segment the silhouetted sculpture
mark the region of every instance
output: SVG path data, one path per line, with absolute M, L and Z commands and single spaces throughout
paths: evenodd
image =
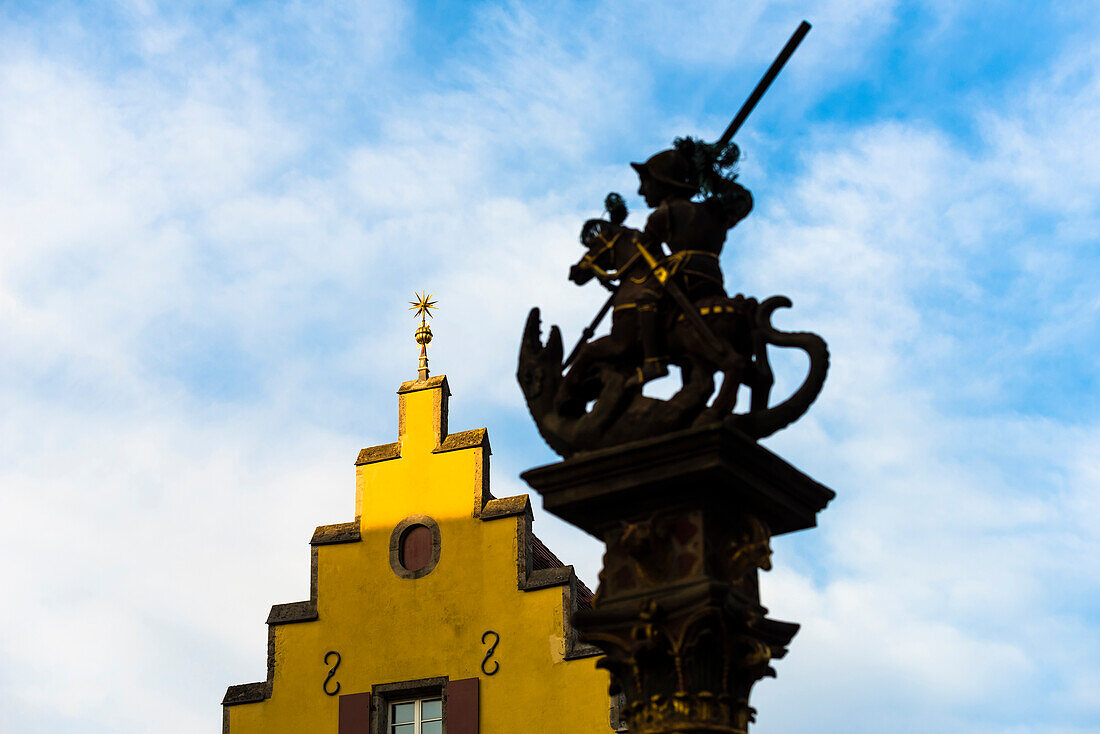
M 538 308 L 530 312 L 521 346 L 517 376 L 540 433 L 564 461 L 527 471 L 521 476 L 540 493 L 546 510 L 601 539 L 607 547 L 593 606 L 572 616 L 580 639 L 604 650 L 599 664 L 611 673 L 611 694 L 625 697 L 622 717 L 632 734 L 745 734 L 756 712 L 749 704 L 750 690 L 761 677 L 775 674 L 769 662 L 783 656 L 799 625 L 770 619 L 760 602 L 758 572 L 770 569 L 770 538 L 810 527 L 834 494 L 756 442 L 800 418 L 818 396 L 826 376 L 829 352 L 816 334 L 781 332 L 770 325 L 774 310 L 792 305 L 781 295 L 762 300 L 727 294 L 719 259 L 728 231 L 752 211 L 752 196 L 736 179 L 734 168 L 741 153 L 731 138 L 810 26 L 803 23 L 717 143 L 685 138 L 634 167 L 640 178 L 639 192 L 652 210 L 641 230 L 624 225 L 628 214 L 623 197 L 613 193 L 605 200 L 606 217 L 585 222 L 580 239 L 587 252 L 569 271 L 575 284 L 598 281 L 613 292 L 576 347 L 564 360 L 561 332 L 554 326 L 545 345 L 541 341 Z M 768 358 L 768 346 L 796 347 L 809 355 L 809 372 L 793 394 L 775 406 L 769 403 L 773 379 Z M 670 365 L 679 366 L 683 386 L 667 401 L 642 395 L 644 384 L 667 374 Z M 606 312 L 613 312 L 610 334 L 589 342 Z M 740 385 L 750 390 L 749 410 L 735 413 Z
M 570 270 L 570 279 L 581 285 L 595 277 L 614 292 L 571 354 L 564 361 L 561 334 L 555 325 L 545 345 L 541 343 L 539 309 L 531 309 L 521 345 L 517 375 L 533 418 L 546 442 L 563 457 L 712 423 L 726 423 L 753 438 L 765 437 L 797 420 L 818 396 L 828 369 L 828 353 L 824 341 L 814 334 L 781 332 L 771 327 L 770 318 L 776 308 L 791 306 L 787 298 L 775 295 L 761 303 L 738 294 L 731 299 L 726 293 L 719 259 L 728 231 L 751 212 L 752 194 L 735 180 L 740 150 L 731 139 L 810 28 L 803 22 L 718 141 L 712 144 L 686 136 L 642 163 L 632 163 L 640 178 L 639 193 L 652 210 L 642 231 L 623 226 L 628 212 L 621 196 L 613 192 L 604 200 L 608 218 L 587 221 L 581 229 L 581 242 L 589 251 Z M 809 355 L 810 369 L 800 388 L 778 406 L 768 406 L 773 377 L 768 360 L 767 345 L 801 348 Z M 669 364 L 680 367 L 683 387 L 668 401 L 645 397 L 640 389 L 647 381 L 667 375 Z M 587 342 L 609 308 L 613 310 L 611 334 L 593 342 Z M 738 390 L 743 383 L 751 389 L 750 410 L 735 415 Z M 716 396 L 713 376 L 722 373 L 722 384 Z
M 583 341 L 564 363 L 560 332 L 555 326 L 545 346 L 541 343 L 538 308 L 529 317 L 520 353 L 518 379 L 542 436 L 557 453 L 567 457 L 578 451 L 603 448 L 691 427 L 724 421 L 756 439 L 772 434 L 802 416 L 821 390 L 829 363 L 826 345 L 816 334 L 780 332 L 770 325 L 773 310 L 791 305 L 781 295 L 764 301 L 726 294 L 719 258 L 729 230 L 751 211 L 753 198 L 730 171 L 740 155 L 735 143 L 713 145 L 682 137 L 671 150 L 659 152 L 644 163 L 633 163 L 640 177 L 639 192 L 653 209 L 642 232 L 624 225 L 627 211 L 621 196 L 612 192 L 604 203 L 609 218 L 590 220 L 582 226 L 581 241 L 588 251 L 570 270 L 570 279 L 581 285 L 595 278 L 614 291 L 608 303 L 613 312 L 611 334 L 591 342 Z M 773 378 L 767 355 L 768 345 L 802 348 L 810 356 L 810 369 L 802 385 L 784 403 L 768 407 Z M 680 367 L 683 387 L 669 400 L 644 397 L 640 389 L 645 382 L 668 374 L 668 364 Z M 741 384 L 751 388 L 750 410 L 734 414 Z M 716 371 L 722 373 L 722 385 L 714 397 Z

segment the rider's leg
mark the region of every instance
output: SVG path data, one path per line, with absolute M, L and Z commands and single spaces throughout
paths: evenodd
M 627 382 L 628 386 L 640 385 L 657 378 L 668 374 L 667 362 L 668 358 L 663 352 L 658 326 L 656 303 L 639 303 L 637 307 L 637 316 L 644 358 L 642 366 L 637 369 L 637 374 Z

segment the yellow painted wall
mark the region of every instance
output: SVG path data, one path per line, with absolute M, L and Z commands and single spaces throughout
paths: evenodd
M 484 430 L 448 435 L 446 427 L 447 382 L 444 377 L 404 384 L 399 395 L 399 439 L 397 444 L 364 450 L 357 465 L 356 511 L 361 541 L 315 545 L 315 621 L 270 624 L 271 681 L 230 688 L 226 702 L 264 689 L 265 700 L 224 706 L 228 734 L 337 734 L 339 697 L 326 695 L 321 688 L 330 667 L 323 660 L 326 651 L 339 650 L 342 660 L 330 686 L 338 680 L 341 694 L 370 691 L 373 684 L 446 676 L 452 680 L 480 677 L 480 728 L 481 734 L 610 732 L 606 672 L 595 669 L 595 657 L 566 660 L 568 629 L 562 608 L 576 591 L 569 582 L 531 591 L 521 591 L 517 560 L 529 540 L 530 510 L 525 498 L 492 499 L 488 492 L 488 442 Z M 412 580 L 399 578 L 390 567 L 390 533 L 402 519 L 421 513 L 437 521 L 442 539 L 438 565 L 425 577 Z M 486 629 L 501 635 L 493 658 L 500 666 L 496 675 L 486 676 L 480 669 L 487 647 L 480 642 Z M 314 601 L 273 608 L 273 618 L 311 615 Z M 317 529 L 321 538 L 337 525 Z

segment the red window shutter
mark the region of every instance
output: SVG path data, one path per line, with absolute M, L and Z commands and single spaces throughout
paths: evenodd
M 338 734 L 370 734 L 370 710 L 371 696 L 370 692 L 343 695 L 339 696 L 339 713 Z
M 432 556 L 433 533 L 429 528 L 423 525 L 415 525 L 405 531 L 401 540 L 400 563 L 407 571 L 418 571 L 428 565 Z
M 479 678 L 466 679 L 449 681 L 447 687 L 446 714 L 447 719 L 446 726 L 448 734 L 479 734 Z

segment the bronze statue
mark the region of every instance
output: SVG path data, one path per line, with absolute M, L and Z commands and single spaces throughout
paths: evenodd
M 580 232 L 586 253 L 570 270 L 570 279 L 580 285 L 596 279 L 613 293 L 565 360 L 560 330 L 554 326 L 545 345 L 540 341 L 538 309 L 529 316 L 519 357 L 518 378 L 540 433 L 565 460 L 528 470 L 521 477 L 541 495 L 545 510 L 604 541 L 606 554 L 591 609 L 576 609 L 571 618 L 579 640 L 604 652 L 597 665 L 610 671 L 611 696 L 621 696 L 620 717 L 633 734 L 747 733 L 756 711 L 748 702 L 755 682 L 776 673 L 771 663 L 785 655 L 799 625 L 770 618 L 760 599 L 759 573 L 771 568 L 771 538 L 812 527 L 835 494 L 756 442 L 805 414 L 822 387 L 829 362 L 825 342 L 815 334 L 781 332 L 771 327 L 771 314 L 791 302 L 780 295 L 762 300 L 727 293 L 719 260 L 728 232 L 753 209 L 752 194 L 737 181 L 735 167 L 741 153 L 731 138 L 810 27 L 804 21 L 724 134 L 713 144 L 686 137 L 634 167 L 640 180 L 639 192 L 651 210 L 641 230 L 626 225 L 628 213 L 623 197 L 613 193 L 605 199 L 606 217 L 587 221 Z M 773 380 L 768 358 L 768 346 L 799 347 L 809 355 L 809 372 L 800 387 L 779 405 L 769 405 Z M 644 396 L 643 386 L 668 374 L 670 366 L 678 366 L 683 385 L 668 401 Z M 590 341 L 606 313 L 613 312 L 610 334 Z M 741 384 L 750 390 L 748 411 L 734 413 Z
M 631 163 L 640 178 L 639 192 L 651 210 L 642 231 L 624 225 L 628 212 L 621 196 L 612 192 L 605 200 L 607 218 L 586 221 L 579 239 L 588 251 L 570 270 L 569 278 L 580 286 L 595 278 L 613 293 L 574 351 L 563 361 L 560 331 L 554 326 L 545 347 L 539 339 L 539 309 L 531 309 L 522 343 L 517 376 L 539 430 L 550 446 L 565 458 L 578 451 L 603 448 L 695 426 L 725 422 L 758 439 L 792 423 L 806 411 L 822 387 L 829 360 L 825 343 L 815 334 L 779 332 L 769 324 L 776 308 L 791 306 L 787 299 L 778 295 L 761 302 L 740 294 L 728 297 L 719 260 L 728 231 L 752 211 L 753 196 L 735 179 L 740 150 L 731 139 L 802 38 L 797 31 L 720 139 L 712 144 L 686 136 L 642 163 Z M 810 356 L 810 370 L 802 385 L 781 405 L 768 407 L 773 379 L 766 346 L 797 346 Z M 667 375 L 669 365 L 680 367 L 682 387 L 670 400 L 660 400 L 642 395 L 643 384 Z M 610 308 L 613 314 L 610 334 L 589 343 L 596 326 Z M 752 391 L 748 412 L 734 413 L 741 384 Z M 715 397 L 715 372 L 723 376 Z

